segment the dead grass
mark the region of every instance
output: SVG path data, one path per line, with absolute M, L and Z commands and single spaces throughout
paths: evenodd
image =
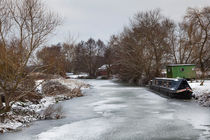
M 43 94 L 47 95 L 48 96 L 62 95 L 63 94 L 72 91 L 66 86 L 61 84 L 60 82 L 56 81 L 46 81 L 42 86 L 42 90 Z
M 64 117 L 63 109 L 61 105 L 57 106 L 53 105 L 49 105 L 44 111 L 43 114 L 42 119 L 62 119 L 60 118 Z
M 61 95 L 67 96 L 69 98 L 79 97 L 83 96 L 81 89 L 82 86 L 83 88 L 83 85 L 80 85 L 78 88 L 70 89 L 65 85 L 64 85 L 57 81 L 49 81 L 47 82 L 42 85 L 42 89 L 43 93 L 44 94 L 48 96 L 52 96 Z

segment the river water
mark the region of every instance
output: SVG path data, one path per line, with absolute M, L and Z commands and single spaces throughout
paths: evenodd
M 8 133 L 0 135 L 0 140 L 152 140 L 186 140 L 184 139 L 195 140 L 199 139 L 202 140 L 210 139 L 210 112 L 209 108 L 205 108 L 200 106 L 192 100 L 179 100 L 162 97 L 150 91 L 146 88 L 128 86 L 108 80 L 84 80 L 93 86 L 89 89 L 84 90 L 85 95 L 86 96 L 59 103 L 63 106 L 65 117 L 64 119 L 57 120 L 35 121 L 30 127 L 26 128 L 19 132 L 12 133 Z

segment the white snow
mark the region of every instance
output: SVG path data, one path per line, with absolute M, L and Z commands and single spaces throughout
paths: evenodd
M 87 77 L 89 75 L 87 73 L 83 73 L 75 75 L 76 74 L 70 73 L 66 73 L 66 76 L 73 79 L 78 79 L 80 77 Z
M 71 89 L 82 87 L 85 87 L 86 84 L 83 82 L 79 80 L 73 79 L 68 79 L 61 78 L 57 79 L 53 79 L 52 81 L 57 81 Z
M 24 116 L 12 114 L 14 113 L 12 111 L 8 112 L 8 115 L 14 119 L 7 119 L 3 122 L 5 123 L 0 123 L 0 131 L 5 132 L 7 132 L 9 130 L 17 130 L 17 129 L 26 125 L 26 123 L 37 120 L 39 118 L 37 118 L 40 111 L 44 110 L 50 105 L 55 103 L 55 98 L 53 97 L 44 97 L 40 102 L 39 104 L 33 104 L 33 103 L 29 101 L 30 102 L 15 102 L 17 103 L 13 104 L 12 109 L 22 110 L 23 111 L 30 112 L 34 112 L 37 114 L 33 115 L 26 115 Z
M 196 81 L 191 82 L 193 83 L 189 82 L 189 84 L 191 87 L 193 91 L 193 94 L 197 95 L 195 96 L 201 95 L 205 93 L 210 93 L 210 80 L 206 80 L 205 79 L 204 84 L 203 86 L 200 86 L 200 81 L 196 82 Z
M 36 86 L 36 90 L 40 93 L 42 93 L 42 84 L 44 80 L 38 80 L 35 82 L 37 87 Z
M 110 67 L 108 64 L 104 64 L 106 65 L 102 65 L 99 69 L 98 67 L 98 70 L 105 70 Z

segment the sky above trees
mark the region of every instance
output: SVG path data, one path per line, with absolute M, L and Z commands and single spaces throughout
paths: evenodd
M 134 14 L 140 11 L 145 11 L 160 8 L 163 15 L 177 22 L 181 21 L 188 7 L 199 8 L 205 6 L 210 5 L 210 0 L 45 0 L 45 2 L 49 8 L 59 14 L 63 19 L 63 25 L 58 28 L 54 36 L 49 42 L 49 44 L 55 44 L 59 42 L 65 42 L 68 38 L 70 34 L 76 38 L 78 42 L 81 40 L 86 40 L 91 37 L 97 39 L 99 38 L 104 41 L 108 41 L 111 35 L 119 33 L 123 30 L 123 27 L 129 24 L 129 19 L 133 17 Z

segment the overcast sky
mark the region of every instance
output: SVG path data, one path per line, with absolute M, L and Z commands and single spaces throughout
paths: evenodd
M 58 28 L 54 36 L 50 39 L 49 44 L 55 44 L 59 42 L 63 42 L 67 40 L 69 33 L 77 38 L 77 41 L 86 40 L 91 37 L 95 39 L 99 38 L 104 41 L 107 42 L 110 36 L 118 33 L 122 31 L 123 27 L 129 24 L 129 20 L 133 15 L 139 11 L 144 11 L 151 10 L 157 8 L 161 9 L 162 14 L 172 19 L 177 22 L 182 19 L 188 7 L 197 7 L 197 8 L 205 6 L 210 6 L 210 0 L 45 0 L 45 5 L 53 11 L 59 14 L 63 19 L 63 25 Z

